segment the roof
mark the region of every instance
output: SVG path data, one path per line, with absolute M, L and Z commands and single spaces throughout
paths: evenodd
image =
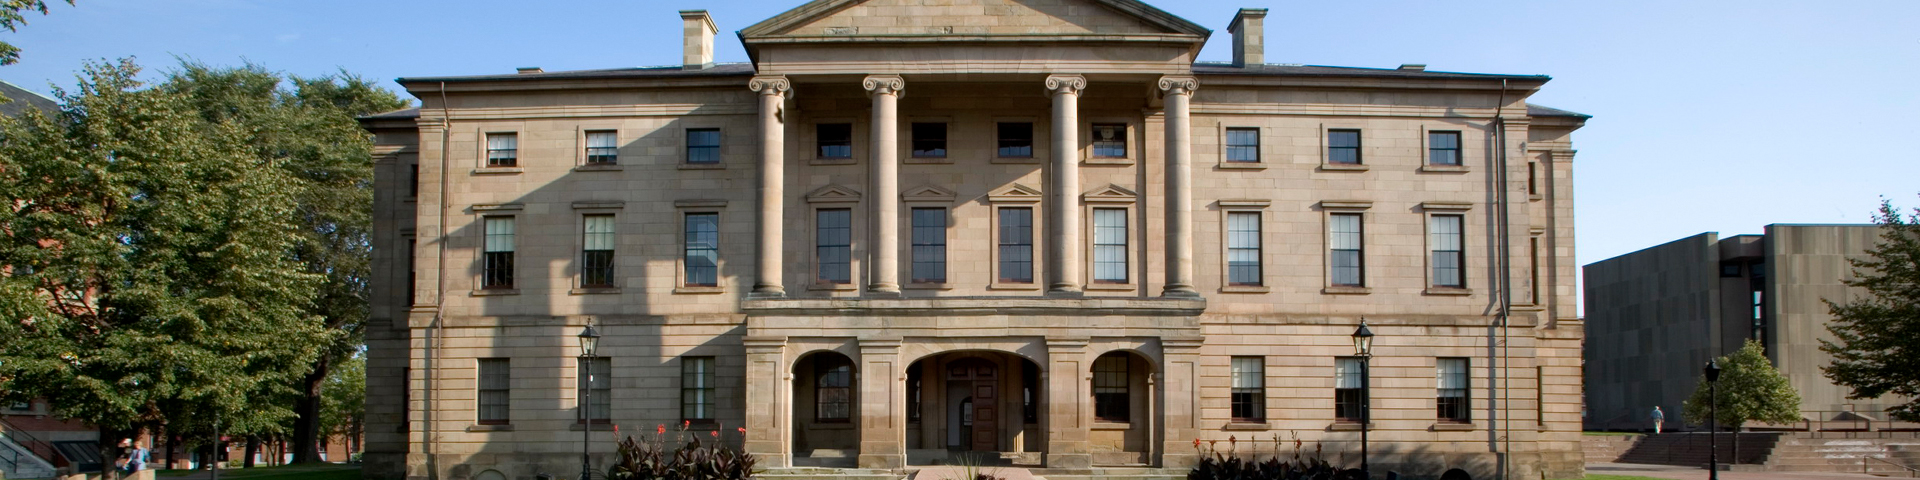
M 0 94 L 12 101 L 0 105 L 0 115 L 15 117 L 22 115 L 29 109 L 38 109 L 44 114 L 50 115 L 59 110 L 59 103 L 53 99 L 31 91 L 26 90 L 8 82 L 0 81 Z
M 1257 64 L 1241 66 L 1217 62 L 1196 62 L 1193 66 L 1193 72 L 1197 75 L 1237 75 L 1364 77 L 1422 79 L 1507 79 L 1537 81 L 1547 81 L 1552 77 L 1540 75 L 1489 74 L 1379 68 L 1347 67 L 1292 64 Z
M 712 67 L 695 70 L 688 70 L 679 65 L 567 71 L 536 73 L 521 73 L 486 75 L 428 77 L 404 77 L 396 79 L 397 83 L 471 82 L 488 81 L 559 79 L 613 79 L 636 78 L 702 77 L 721 76 L 750 76 L 755 72 L 753 65 L 746 63 L 716 63 Z
M 834 12 L 867 0 L 814 0 L 736 32 L 742 38 L 772 35 L 787 28 L 829 15 Z M 1198 36 L 1204 39 L 1212 34 L 1210 29 L 1137 0 L 1086 0 L 1153 25 L 1178 33 Z
M 1529 116 L 1538 117 L 1570 117 L 1582 119 L 1592 118 L 1592 116 L 1585 114 L 1528 103 L 1527 106 Z
M 410 108 L 375 114 L 358 117 L 359 120 L 395 120 L 414 119 L 420 117 L 420 107 Z

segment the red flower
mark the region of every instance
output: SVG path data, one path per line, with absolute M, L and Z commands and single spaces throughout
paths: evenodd
M 619 429 L 618 425 L 614 423 L 613 427 L 613 431 L 617 437 Z
M 683 420 L 682 430 L 684 430 L 690 428 L 690 420 Z
M 664 434 L 665 430 L 664 424 L 657 425 L 657 429 L 656 433 L 659 434 Z
M 710 431 L 711 436 L 717 438 L 721 435 L 720 434 L 719 430 L 715 430 L 711 432 Z
M 740 428 L 737 428 L 738 432 L 743 436 L 747 434 L 747 430 L 743 427 L 739 427 Z
M 1193 442 L 1193 446 L 1197 449 L 1200 445 L 1201 443 L 1201 439 L 1195 438 Z

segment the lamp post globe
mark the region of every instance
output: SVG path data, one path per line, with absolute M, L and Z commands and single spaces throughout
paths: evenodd
M 1362 401 L 1360 406 L 1361 458 L 1361 470 L 1363 478 L 1370 478 L 1368 451 L 1368 435 L 1370 428 L 1370 360 L 1374 334 L 1367 326 L 1365 318 L 1361 317 L 1359 326 L 1352 335 L 1357 355 L 1361 361 L 1361 391 Z
M 593 422 L 590 410 L 591 402 L 590 398 L 592 387 L 592 364 L 595 356 L 600 335 L 590 322 L 578 335 L 579 342 L 582 354 L 582 370 L 580 403 L 578 409 L 583 425 L 583 443 L 581 480 L 592 480 L 592 475 L 590 459 L 590 440 Z

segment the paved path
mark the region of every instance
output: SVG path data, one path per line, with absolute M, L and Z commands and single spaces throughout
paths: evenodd
M 1598 474 L 1639 476 L 1679 480 L 1708 480 L 1710 472 L 1703 468 L 1661 465 L 1614 463 L 1587 463 L 1586 472 L 1590 475 Z M 1720 480 L 1843 480 L 1884 479 L 1889 477 L 1861 474 L 1821 472 L 1736 472 L 1722 471 L 1719 475 Z

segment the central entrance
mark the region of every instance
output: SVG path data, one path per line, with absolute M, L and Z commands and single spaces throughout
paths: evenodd
M 998 424 L 997 394 L 998 386 L 997 366 L 983 359 L 969 358 L 949 364 L 946 369 L 946 388 L 950 405 L 947 409 L 950 423 L 961 428 L 949 429 L 949 438 L 946 446 L 950 450 L 966 450 L 986 452 L 998 452 Z
M 935 354 L 914 361 L 907 370 L 908 447 L 910 464 L 933 465 L 958 463 L 963 456 L 974 462 L 1006 464 L 1037 464 L 1042 460 L 1038 408 L 1041 401 L 1039 366 L 1035 363 L 1015 354 L 989 351 L 960 351 Z

